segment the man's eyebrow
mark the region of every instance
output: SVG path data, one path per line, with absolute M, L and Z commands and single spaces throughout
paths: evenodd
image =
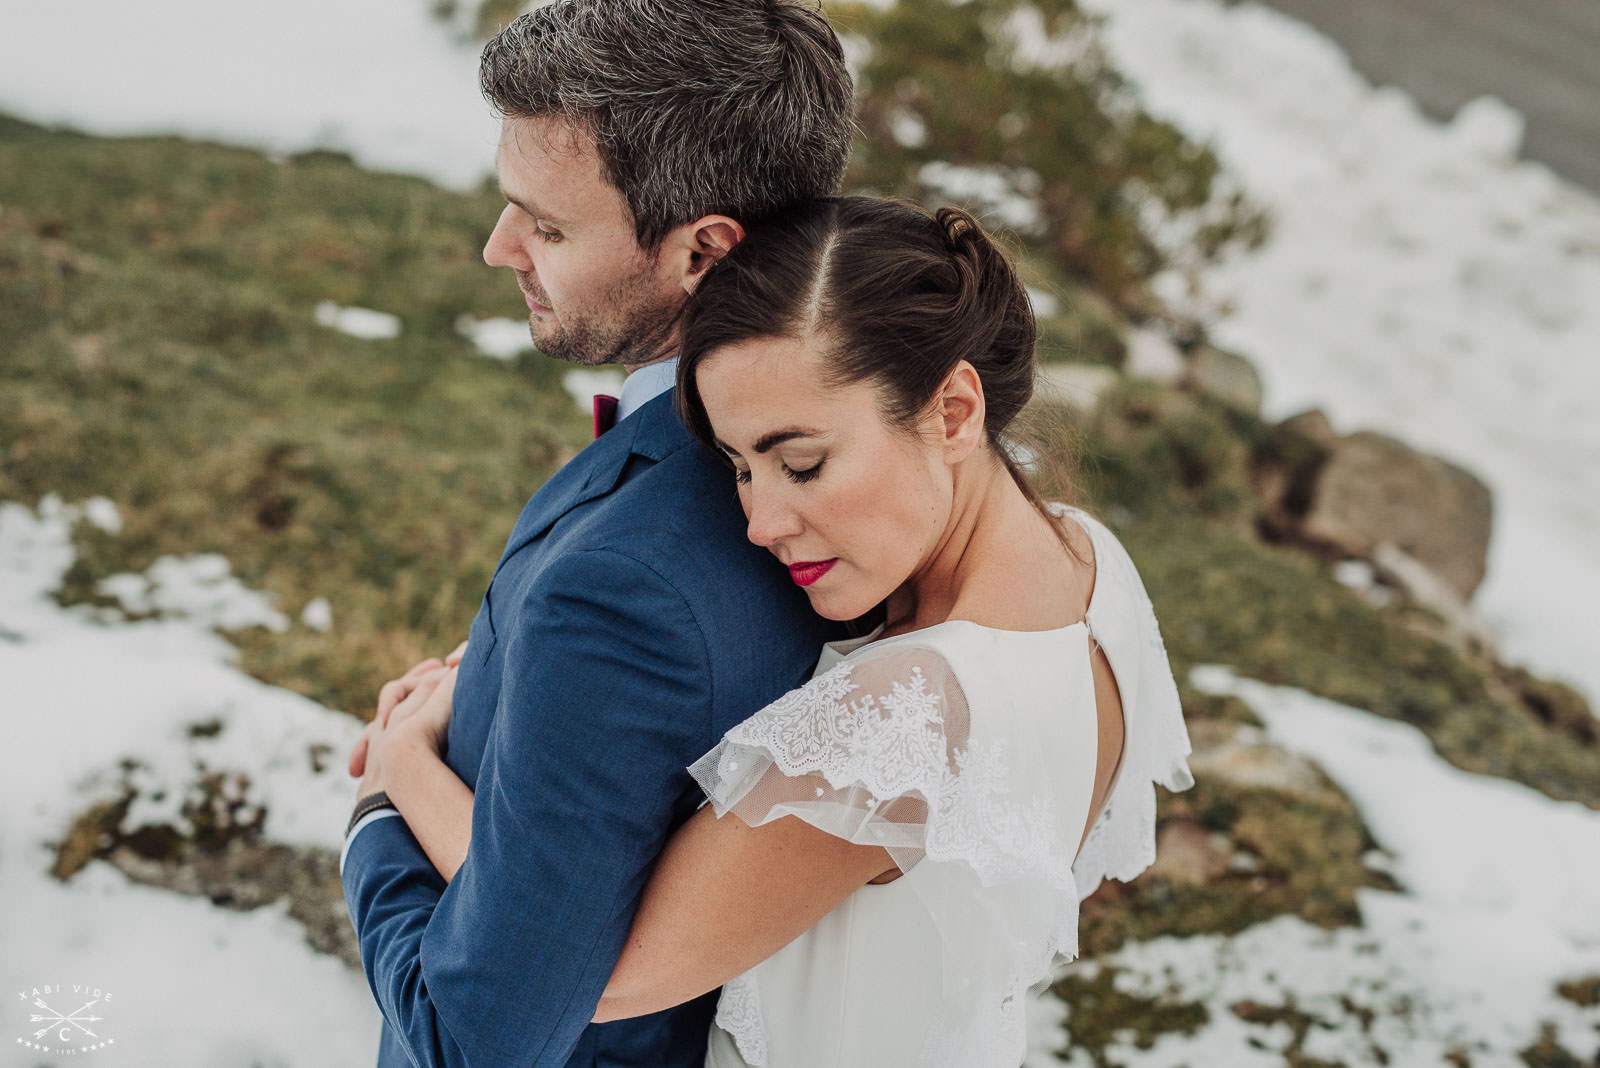
M 564 226 L 563 221 L 556 218 L 547 213 L 542 213 L 527 202 L 513 195 L 501 185 L 500 192 L 503 198 L 527 214 L 558 226 Z

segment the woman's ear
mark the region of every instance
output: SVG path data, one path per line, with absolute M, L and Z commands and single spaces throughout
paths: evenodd
M 672 232 L 667 241 L 677 255 L 682 284 L 686 292 L 693 292 L 708 270 L 745 237 L 745 230 L 736 220 L 724 215 L 707 215 Z
M 986 408 L 981 379 L 976 370 L 968 361 L 961 360 L 945 379 L 938 398 L 939 411 L 942 418 L 944 447 L 946 462 L 952 464 L 965 460 L 984 441 Z

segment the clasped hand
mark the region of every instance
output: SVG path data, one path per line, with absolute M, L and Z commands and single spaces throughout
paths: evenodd
M 401 677 L 387 683 L 380 689 L 377 713 L 363 731 L 349 757 L 348 774 L 361 780 L 357 796 L 389 790 L 401 766 L 400 756 L 411 746 L 438 755 L 443 751 L 452 707 L 452 698 L 457 668 L 467 643 L 463 643 L 442 661 L 434 657 L 417 664 Z

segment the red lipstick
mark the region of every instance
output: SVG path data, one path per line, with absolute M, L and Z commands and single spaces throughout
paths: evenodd
M 789 569 L 794 582 L 801 587 L 808 587 L 816 582 L 832 569 L 837 562 L 837 557 L 826 561 L 812 562 L 802 562 L 789 565 Z

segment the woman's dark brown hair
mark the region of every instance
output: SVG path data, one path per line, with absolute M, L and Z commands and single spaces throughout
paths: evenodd
M 677 398 L 682 418 L 695 437 L 715 449 L 714 436 L 695 381 L 698 365 L 711 354 L 727 346 L 759 338 L 813 338 L 822 345 L 828 381 L 841 386 L 869 380 L 879 386 L 885 419 L 909 430 L 957 364 L 966 359 L 982 381 L 987 439 L 1023 492 L 1056 525 L 1002 440 L 1004 433 L 1030 400 L 1034 388 L 1036 327 L 1029 298 L 1008 257 L 967 211 L 946 206 L 933 215 L 904 201 L 845 196 L 812 201 L 751 228 L 746 238 L 707 273 L 684 312 Z

